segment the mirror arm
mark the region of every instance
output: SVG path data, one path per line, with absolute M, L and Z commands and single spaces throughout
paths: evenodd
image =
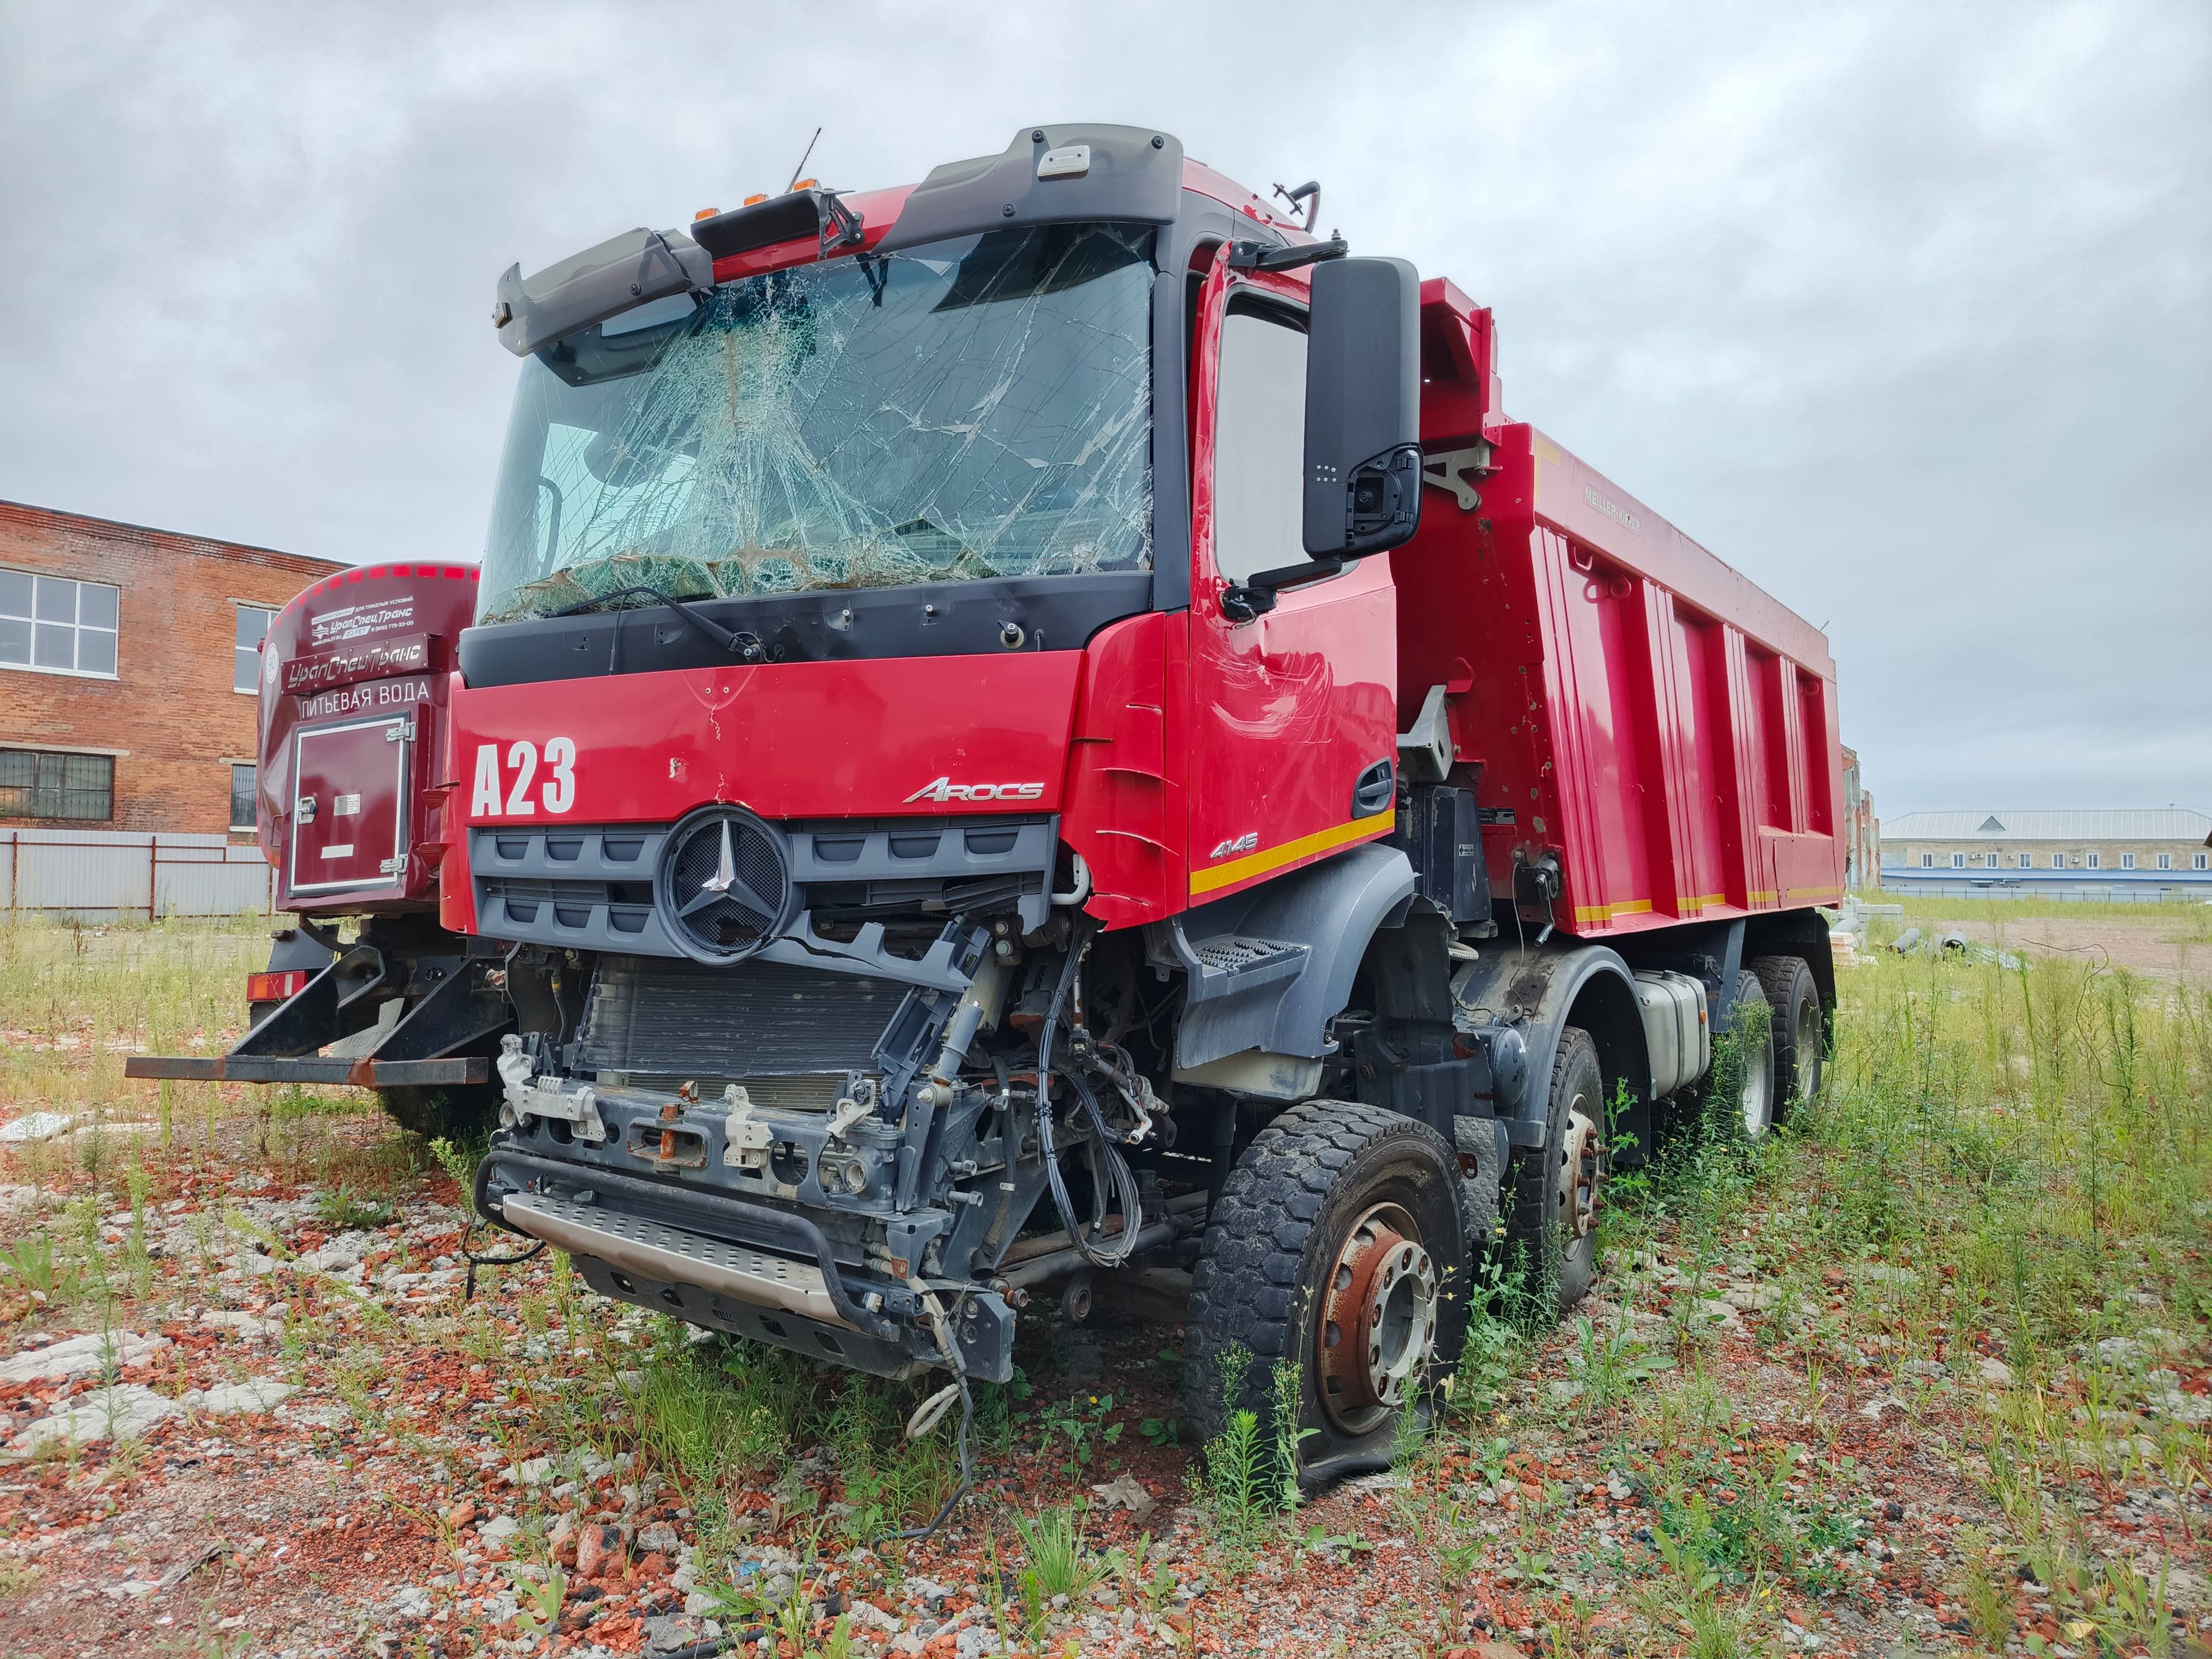
M 1243 583 L 1231 585 L 1223 590 L 1219 599 L 1224 614 L 1235 621 L 1249 621 L 1274 609 L 1279 592 L 1338 575 L 1351 560 L 1342 557 L 1329 557 L 1255 573 Z
M 1249 240 L 1232 241 L 1228 262 L 1231 269 L 1280 271 L 1346 256 L 1349 244 L 1337 233 L 1326 241 L 1291 246 L 1278 246 Z

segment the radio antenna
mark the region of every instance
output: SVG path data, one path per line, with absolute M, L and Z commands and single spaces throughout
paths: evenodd
M 806 163 L 823 129 L 817 125 L 793 173 L 785 193 L 788 194 L 796 185 L 804 171 Z

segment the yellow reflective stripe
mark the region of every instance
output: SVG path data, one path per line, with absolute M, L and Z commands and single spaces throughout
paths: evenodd
M 1393 815 L 1385 813 L 1346 823 L 1206 869 L 1192 872 L 1188 889 L 1194 896 L 1236 884 L 1275 870 L 1307 857 L 1360 840 L 1389 833 L 1395 822 Z
M 1652 902 L 1646 899 L 1633 899 L 1593 906 L 1579 906 L 1575 908 L 1575 919 L 1578 921 L 1608 921 L 1619 915 L 1651 912 L 1654 908 Z

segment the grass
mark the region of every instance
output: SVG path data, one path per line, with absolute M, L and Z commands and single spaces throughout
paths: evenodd
M 1973 1399 L 1967 1444 L 1937 1444 L 1990 1510 L 1989 1527 L 1963 1532 L 1951 1584 L 1964 1625 L 1994 1651 L 2015 1628 L 2018 1572 L 2046 1587 L 2065 1646 L 2164 1651 L 2170 1610 L 2163 1574 L 2100 1521 L 2120 1491 L 2185 1493 L 2212 1464 L 2204 1429 L 2142 1409 L 2162 1352 L 2203 1350 L 2212 1315 L 2212 990 L 2102 969 L 2078 957 L 2033 957 L 2018 965 L 1881 955 L 1842 974 L 1839 1030 L 1825 1097 L 1757 1144 L 1724 1111 L 1689 1110 L 1645 1168 L 1614 1182 L 1603 1220 L 1608 1307 L 1553 1334 L 1528 1317 L 1509 1272 L 1477 1298 L 1443 1435 L 1423 1460 L 1436 1484 L 1426 1518 L 1462 1577 L 1479 1564 L 1524 1587 L 1565 1626 L 1573 1610 L 1544 1523 L 1550 1489 L 1504 1524 L 1467 1506 L 1464 1493 L 1533 1474 L 1522 1449 L 1534 1436 L 1600 1440 L 1648 1503 L 1650 1543 L 1587 1565 L 1624 1575 L 1650 1643 L 1706 1656 L 1772 1649 L 1776 1595 L 1850 1602 L 1868 1569 L 1861 1495 L 1871 1477 L 1841 1443 L 1845 1401 L 1884 1392 L 1938 1411 L 1931 1376 Z M 1752 1335 L 1763 1353 L 1796 1370 L 1804 1402 L 1794 1436 L 1745 1416 L 1715 1372 L 1718 1293 L 1747 1281 L 1758 1286 Z M 1555 1380 L 1532 1390 L 1522 1379 L 1547 1362 Z M 1663 1290 L 1673 1310 L 1664 1320 L 1645 1311 Z M 2002 921 L 2034 919 L 2017 907 L 1991 906 Z

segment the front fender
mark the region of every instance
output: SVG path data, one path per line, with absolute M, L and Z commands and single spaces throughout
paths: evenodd
M 1414 890 L 1414 872 L 1402 850 L 1371 842 L 1214 902 L 1195 908 L 1150 930 L 1153 960 L 1184 966 L 1189 987 L 1176 1052 L 1178 1071 L 1188 1071 L 1250 1050 L 1314 1061 L 1332 1052 L 1328 1024 L 1344 1009 L 1370 941 L 1378 928 L 1401 921 Z M 1202 969 L 1210 945 L 1217 957 L 1231 941 L 1284 946 L 1295 958 L 1259 963 L 1243 985 L 1237 974 L 1210 977 Z

